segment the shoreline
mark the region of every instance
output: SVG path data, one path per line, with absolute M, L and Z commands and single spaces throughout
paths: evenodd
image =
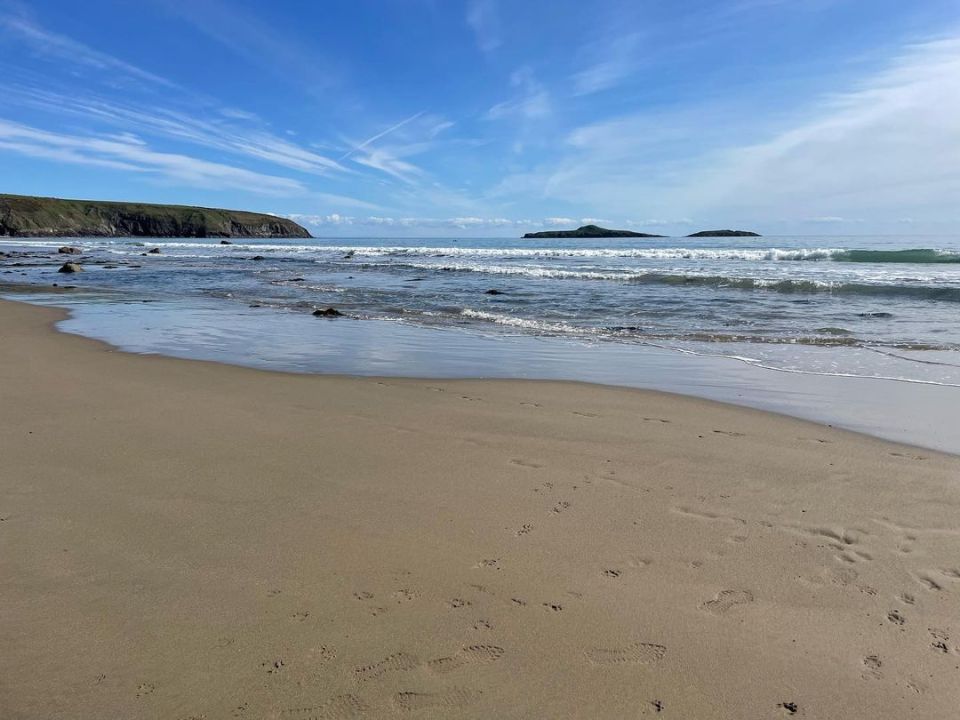
M 0 435 L 4 472 L 0 482 L 0 642 L 0 710 L 10 718 L 191 717 L 529 717 L 620 718 L 668 713 L 680 717 L 947 717 L 960 701 L 957 673 L 960 639 L 955 610 L 960 584 L 960 459 L 770 413 L 659 392 L 555 381 L 407 380 L 287 374 L 206 362 L 126 353 L 52 327 L 62 311 L 0 301 Z
M 921 448 L 960 455 L 960 434 L 954 431 L 955 407 L 960 398 L 958 386 L 904 379 L 791 370 L 761 364 L 735 356 L 694 353 L 666 347 L 613 343 L 584 345 L 559 338 L 516 335 L 489 336 L 447 327 L 430 328 L 380 319 L 349 320 L 320 325 L 300 314 L 242 307 L 219 308 L 220 300 L 176 302 L 156 298 L 146 305 L 126 302 L 99 304 L 37 286 L 32 287 L 36 298 L 31 304 L 65 309 L 69 315 L 57 323 L 58 332 L 96 339 L 124 352 L 217 362 L 233 366 L 304 375 L 389 378 L 567 382 L 665 392 L 779 414 Z M 475 374 L 481 367 L 489 373 L 483 378 Z M 265 325 L 263 312 L 273 312 Z M 6 297 L 19 301 L 14 292 Z

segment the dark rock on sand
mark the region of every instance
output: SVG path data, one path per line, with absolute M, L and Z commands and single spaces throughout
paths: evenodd
M 68 262 L 62 265 L 58 270 L 58 272 L 63 273 L 71 273 L 82 272 L 82 268 L 79 264 Z
M 58 249 L 58 254 L 79 254 L 83 252 L 78 248 L 70 246 L 63 246 Z
M 688 237 L 761 237 L 761 235 L 757 233 L 749 231 L 744 231 L 724 229 L 725 230 L 710 230 L 697 232 L 687 236 Z
M 319 309 L 315 310 L 312 314 L 316 317 L 340 317 L 344 314 L 332 307 L 329 307 L 325 309 Z

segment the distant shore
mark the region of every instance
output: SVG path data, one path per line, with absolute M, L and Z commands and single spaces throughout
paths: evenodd
M 201 207 L 145 203 L 80 200 L 0 194 L 0 237 L 140 237 L 171 238 L 181 237 L 250 238 L 310 238 L 310 233 L 292 220 L 262 213 Z
M 286 375 L 194 361 L 136 356 L 50 329 L 61 312 L 0 301 L 0 436 L 5 455 L 0 490 L 0 560 L 4 567 L 0 713 L 13 718 L 192 717 L 378 717 L 416 711 L 417 717 L 684 717 L 949 717 L 960 701 L 955 662 L 960 649 L 956 620 L 960 460 L 766 413 L 671 395 L 570 383 L 515 381 L 431 381 Z

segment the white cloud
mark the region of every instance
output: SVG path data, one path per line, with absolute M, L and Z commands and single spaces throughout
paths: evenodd
M 142 82 L 147 82 L 172 88 L 178 87 L 176 84 L 162 77 L 60 34 L 47 30 L 23 16 L 3 15 L 0 19 L 0 28 L 5 29 L 27 43 L 37 54 L 64 60 L 72 64 L 111 73 L 124 75 Z
M 618 85 L 629 77 L 637 62 L 637 55 L 641 38 L 640 33 L 632 33 L 596 43 L 586 52 L 594 57 L 594 61 L 584 69 L 571 76 L 574 95 L 587 95 L 609 89 Z
M 153 151 L 141 142 L 90 136 L 83 136 L 54 133 L 11 122 L 0 120 L 0 149 L 32 157 L 151 174 L 191 186 L 218 189 L 226 187 L 266 195 L 302 194 L 306 189 L 300 182 L 287 178 L 263 174 L 232 166 L 208 161 L 180 154 Z
M 502 43 L 501 28 L 496 0 L 469 0 L 466 19 L 474 33 L 477 44 L 481 51 L 488 54 L 497 49 Z
M 730 109 L 688 108 L 676 112 L 642 113 L 580 127 L 569 134 L 560 161 L 504 179 L 492 196 L 540 196 L 615 215 L 647 210 L 682 217 L 689 214 L 731 224 L 741 218 L 801 221 L 810 217 L 870 217 L 871 221 L 892 222 L 905 215 L 937 220 L 953 215 L 960 189 L 960 82 L 960 36 L 909 46 L 884 69 L 865 79 L 852 90 L 827 97 L 802 111 L 797 107 L 794 117 L 804 116 L 787 130 L 772 131 L 756 126 L 758 116 L 733 113 Z M 744 142 L 766 134 L 769 140 Z M 716 120 L 705 125 L 707 115 Z
M 542 224 L 528 220 L 518 220 L 500 217 L 488 217 L 468 216 L 444 218 L 424 217 L 406 217 L 372 216 L 363 217 L 347 216 L 334 213 L 325 215 L 293 214 L 287 216 L 294 220 L 316 226 L 330 226 L 345 225 L 383 227 L 410 229 L 471 230 L 487 230 L 533 226 Z
M 291 28 L 273 27 L 261 16 L 237 3 L 224 0 L 208 0 L 188 2 L 181 0 L 151 0 L 173 15 L 189 23 L 198 31 L 254 65 L 263 67 L 282 80 L 297 85 L 302 91 L 328 101 L 328 90 L 341 82 L 343 73 L 336 59 L 318 54 L 311 46 L 298 42 L 298 35 Z
M 7 102 L 37 109 L 59 117 L 70 115 L 89 122 L 106 123 L 127 132 L 133 131 L 176 140 L 184 140 L 203 148 L 227 152 L 275 164 L 290 169 L 321 175 L 332 171 L 345 172 L 346 168 L 334 160 L 256 127 L 242 126 L 221 118 L 205 119 L 156 105 L 148 109 L 125 103 L 105 100 L 95 96 L 76 94 L 70 97 L 60 93 L 16 86 L 7 86 L 2 89 Z M 217 107 L 216 114 L 230 118 L 236 111 Z
M 534 119 L 546 116 L 551 113 L 551 105 L 549 93 L 537 80 L 531 68 L 525 67 L 517 70 L 511 75 L 510 84 L 517 92 L 515 96 L 509 100 L 494 105 L 486 112 L 486 119 L 495 120 L 518 116 L 525 119 Z

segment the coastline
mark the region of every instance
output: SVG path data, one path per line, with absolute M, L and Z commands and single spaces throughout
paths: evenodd
M 660 392 L 556 381 L 428 380 L 302 375 L 116 351 L 103 343 L 55 331 L 64 312 L 0 300 L 0 429 L 4 471 L 0 491 L 0 561 L 4 570 L 0 707 L 11 718 L 184 717 L 553 717 L 616 718 L 664 713 L 689 718 L 789 716 L 862 718 L 947 717 L 958 704 L 956 598 L 960 588 L 960 459 L 761 411 Z

